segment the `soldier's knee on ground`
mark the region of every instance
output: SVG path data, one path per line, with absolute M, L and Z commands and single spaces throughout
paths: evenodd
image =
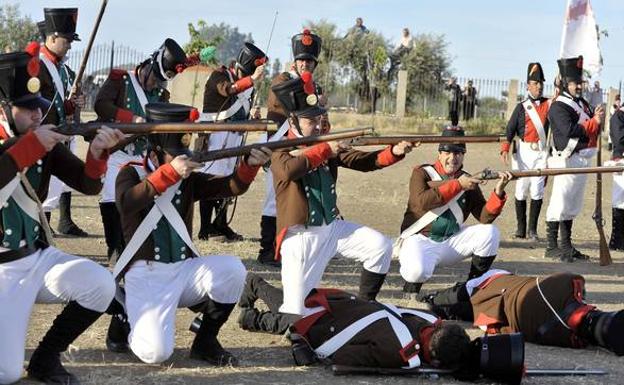
M 5 384 L 12 384 L 18 382 L 22 376 L 23 369 L 21 360 L 15 365 L 11 365 L 9 366 L 5 364 L 0 365 L 0 384 L 4 385 Z
M 167 360 L 173 354 L 174 346 L 161 343 L 155 343 L 153 342 L 148 344 L 144 341 L 137 342 L 136 340 L 131 340 L 130 347 L 133 353 L 143 362 L 149 364 L 158 364 Z

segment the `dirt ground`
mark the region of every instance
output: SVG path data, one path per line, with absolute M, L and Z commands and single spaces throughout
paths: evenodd
M 84 384 L 257 384 L 315 384 L 319 383 L 352 384 L 384 383 L 397 385 L 430 382 L 432 378 L 416 377 L 335 377 L 324 367 L 300 368 L 293 366 L 288 344 L 282 337 L 241 331 L 236 324 L 237 309 L 225 326 L 220 337 L 224 346 L 240 358 L 241 367 L 217 369 L 188 358 L 188 349 L 194 335 L 187 329 L 194 315 L 187 308 L 178 311 L 176 349 L 172 358 L 161 365 L 145 365 L 129 355 L 111 353 L 106 350 L 104 342 L 109 316 L 104 316 L 73 344 L 69 352 L 64 357 L 67 367 L 81 378 Z M 615 264 L 607 267 L 598 266 L 597 235 L 591 216 L 594 203 L 594 177 L 589 178 L 582 215 L 575 221 L 574 240 L 579 248 L 592 256 L 592 261 L 564 264 L 541 258 L 546 244 L 511 240 L 515 220 L 512 195 L 497 223 L 504 237 L 495 267 L 506 269 L 518 274 L 547 274 L 559 271 L 570 271 L 583 274 L 587 280 L 588 301 L 605 310 L 614 310 L 624 307 L 623 253 L 612 253 Z M 391 237 L 397 237 L 406 204 L 410 172 L 414 166 L 435 159 L 435 146 L 425 145 L 412 153 L 403 162 L 384 170 L 365 174 L 341 169 L 338 186 L 339 207 L 345 218 L 372 227 Z M 604 377 L 526 378 L 526 384 L 624 384 L 624 359 L 599 349 L 576 350 L 526 345 L 526 363 L 531 368 L 602 368 L 610 373 Z M 231 254 L 239 256 L 250 271 L 258 273 L 279 284 L 279 271 L 260 266 L 255 260 L 258 248 L 259 225 L 264 194 L 264 175 L 261 171 L 248 193 L 239 198 L 232 226 L 244 235 L 247 240 L 237 243 L 197 242 L 199 249 L 207 254 Z M 105 246 L 97 198 L 75 194 L 73 216 L 76 222 L 92 235 L 86 239 L 57 238 L 58 248 L 105 263 Z M 350 261 L 335 258 L 324 275 L 323 286 L 357 291 L 360 266 Z M 60 310 L 61 305 L 35 305 L 27 340 L 27 358 Z M 469 145 L 465 169 L 474 172 L 487 166 L 500 169 L 497 145 Z M 391 269 L 379 299 L 402 305 L 421 306 L 403 296 L 397 261 L 393 261 Z M 464 262 L 456 266 L 439 269 L 433 279 L 423 287 L 429 289 L 449 285 L 466 276 L 470 263 Z M 607 237 L 610 232 L 610 177 L 606 177 L 604 200 Z M 545 236 L 544 222 L 545 204 L 538 233 Z M 438 378 L 434 383 L 458 383 L 449 378 Z M 479 335 L 477 330 L 466 324 L 472 337 Z M 491 181 L 484 189 L 488 194 L 495 186 Z M 195 229 L 200 224 L 196 209 Z M 58 215 L 54 212 L 52 221 L 55 226 Z M 513 192 L 513 182 L 507 190 Z M 24 379 L 25 384 L 33 383 Z

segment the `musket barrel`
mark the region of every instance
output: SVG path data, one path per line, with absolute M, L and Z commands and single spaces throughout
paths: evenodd
M 357 138 L 353 140 L 352 145 L 356 146 L 379 145 L 392 145 L 404 141 L 415 143 L 419 142 L 422 143 L 495 143 L 505 141 L 507 137 L 499 135 L 481 135 L 457 137 L 426 135 L 408 135 L 404 136 L 387 136 L 367 137 Z
M 526 369 L 526 376 L 559 376 L 582 375 L 606 375 L 609 373 L 607 371 L 599 369 Z
M 534 169 L 532 170 L 515 170 L 509 171 L 515 179 L 516 178 L 543 176 L 568 175 L 573 174 L 592 174 L 613 173 L 624 172 L 624 166 L 604 166 L 602 167 L 567 168 Z M 487 169 L 474 175 L 476 178 L 486 180 L 493 180 L 499 178 L 500 172 Z
M 136 135 L 140 135 L 162 133 L 205 133 L 223 131 L 245 132 L 262 131 L 267 131 L 269 123 L 265 121 L 246 121 L 219 123 L 207 123 L 203 122 L 199 123 L 184 122 L 166 123 L 117 123 L 95 122 L 76 125 L 72 124 L 60 127 L 59 132 L 68 135 L 73 135 L 92 136 L 100 127 L 105 126 L 122 131 L 125 134 Z

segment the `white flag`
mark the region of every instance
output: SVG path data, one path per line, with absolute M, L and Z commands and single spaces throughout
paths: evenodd
M 602 60 L 598 40 L 598 30 L 594 14 L 589 0 L 568 0 L 567 5 L 563 28 L 560 52 L 560 58 L 569 58 L 583 55 L 583 67 L 592 77 L 600 73 L 602 66 Z

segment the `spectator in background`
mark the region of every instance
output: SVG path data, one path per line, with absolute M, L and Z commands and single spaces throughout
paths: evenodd
M 355 25 L 349 29 L 349 30 L 345 36 L 345 38 L 352 36 L 357 36 L 363 34 L 368 34 L 369 30 L 363 25 L 363 20 L 361 17 L 357 17 L 356 20 Z
M 610 116 L 612 116 L 622 107 L 621 102 L 621 98 L 620 94 L 615 95 L 615 99 L 614 103 L 610 106 L 609 115 Z M 610 124 L 609 127 L 609 131 L 607 132 L 608 144 L 608 150 L 611 151 L 613 150 L 613 144 L 611 139 L 610 130 Z
M 600 82 L 595 80 L 594 87 L 590 89 L 587 95 L 587 99 L 590 105 L 594 108 L 603 103 L 603 92 L 600 86 Z
M 448 95 L 448 100 L 449 118 L 452 126 L 457 126 L 459 118 L 459 107 L 462 95 L 461 91 L 461 87 L 457 83 L 457 77 L 451 77 L 448 82 L 446 88 Z
M 475 107 L 477 104 L 477 89 L 473 85 L 473 81 L 469 80 L 465 88 L 464 89 L 462 98 L 463 104 L 463 120 L 467 121 L 474 118 L 475 112 Z
M 413 41 L 412 37 L 408 28 L 403 28 L 402 36 L 398 44 L 393 51 L 389 56 L 391 62 L 390 67 L 388 71 L 388 79 L 391 80 L 398 67 L 401 63 L 402 57 L 410 52 L 413 46 Z

